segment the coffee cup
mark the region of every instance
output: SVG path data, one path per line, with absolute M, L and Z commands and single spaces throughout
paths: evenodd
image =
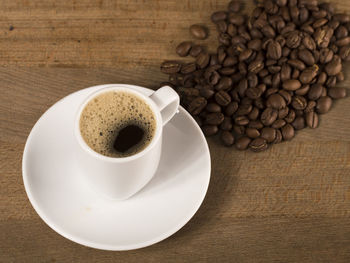
M 74 131 L 78 145 L 76 154 L 81 173 L 93 190 L 106 197 L 116 200 L 125 200 L 132 196 L 144 187 L 153 177 L 157 169 L 161 156 L 163 128 L 174 116 L 178 110 L 180 100 L 178 94 L 168 85 L 152 93 L 149 97 L 131 88 L 119 86 L 108 86 L 90 94 L 80 106 L 76 116 Z

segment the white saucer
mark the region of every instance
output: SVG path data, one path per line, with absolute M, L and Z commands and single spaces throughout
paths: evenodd
M 73 241 L 89 247 L 108 250 L 127 250 L 145 247 L 158 242 L 172 235 L 186 224 L 196 212 L 200 206 L 206 194 L 210 178 L 211 162 L 207 143 L 199 127 L 190 115 L 182 107 L 179 112 L 164 129 L 162 155 L 158 171 L 149 184 L 133 197 L 125 201 L 114 201 L 106 199 L 94 193 L 85 182 L 71 150 L 76 143 L 73 132 L 74 119 L 77 108 L 90 93 L 110 85 L 101 85 L 76 92 L 59 101 L 48 110 L 36 123 L 29 136 L 24 150 L 22 167 L 24 184 L 29 199 L 39 216 L 54 230 L 63 236 Z M 135 86 L 121 85 L 134 88 L 146 94 L 151 94 L 151 90 Z

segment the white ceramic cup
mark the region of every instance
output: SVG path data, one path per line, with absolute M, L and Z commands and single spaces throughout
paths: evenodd
M 75 123 L 75 135 L 80 146 L 77 153 L 77 158 L 78 164 L 84 176 L 94 190 L 99 193 L 107 197 L 117 200 L 124 200 L 130 197 L 140 190 L 151 180 L 157 169 L 160 160 L 161 152 L 163 126 L 167 124 L 178 111 L 179 103 L 179 96 L 171 87 L 165 86 L 154 92 L 150 97 L 146 96 L 135 90 L 126 87 L 114 86 L 105 88 L 93 93 L 83 102 L 78 111 Z M 83 138 L 80 131 L 80 119 L 82 112 L 87 104 L 93 99 L 101 94 L 110 91 L 118 91 L 131 93 L 142 99 L 152 110 L 156 118 L 156 129 L 153 139 L 145 149 L 131 156 L 121 158 L 107 157 L 96 152 L 89 147 Z

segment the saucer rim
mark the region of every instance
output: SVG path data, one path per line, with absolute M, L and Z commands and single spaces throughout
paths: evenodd
M 179 108 L 179 112 L 185 114 L 192 122 L 199 133 L 201 141 L 205 147 L 208 160 L 207 179 L 205 188 L 197 202 L 196 206 L 192 209 L 192 213 L 190 213 L 174 227 L 164 233 L 144 242 L 132 244 L 133 245 L 110 245 L 83 239 L 68 232 L 67 232 L 54 222 L 54 220 L 49 219 L 45 212 L 40 207 L 40 203 L 35 198 L 33 194 L 33 188 L 30 187 L 29 178 L 27 167 L 28 152 L 33 138 L 39 128 L 39 124 L 46 116 L 50 112 L 58 105 L 62 103 L 70 97 L 75 95 L 78 93 L 89 90 L 93 92 L 103 88 L 114 86 L 121 86 L 143 91 L 150 92 L 154 90 L 135 85 L 125 84 L 106 84 L 102 85 L 98 85 L 79 90 L 64 97 L 55 103 L 41 115 L 32 128 L 26 141 L 22 157 L 22 177 L 26 193 L 31 204 L 38 215 L 49 227 L 62 236 L 74 242 L 84 246 L 102 250 L 117 251 L 122 251 L 138 249 L 150 246 L 164 240 L 177 232 L 190 221 L 197 212 L 204 200 L 208 190 L 211 176 L 211 157 L 208 144 L 198 124 L 188 112 L 181 106 Z

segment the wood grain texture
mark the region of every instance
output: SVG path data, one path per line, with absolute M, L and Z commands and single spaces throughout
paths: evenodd
M 107 252 L 84 247 L 67 240 L 54 232 L 40 219 L 31 206 L 25 194 L 21 174 L 22 153 L 27 136 L 38 118 L 56 101 L 73 92 L 93 85 L 107 83 L 131 83 L 155 89 L 167 78 L 158 71 L 161 60 L 175 58 L 174 48 L 182 40 L 189 39 L 188 26 L 194 23 L 207 23 L 211 31 L 210 39 L 206 43 L 211 51 L 216 45 L 214 27 L 207 21 L 214 10 L 224 9 L 228 1 L 220 0 L 167 0 L 73 1 L 5 0 L 1 3 L 0 18 L 0 233 L 0 262 L 350 262 L 350 98 L 338 101 L 329 114 L 322 116 L 319 128 L 313 131 L 308 129 L 301 131 L 293 141 L 275 146 L 263 153 L 242 152 L 220 146 L 216 139 L 208 139 L 212 158 L 212 175 L 209 190 L 204 202 L 196 215 L 184 228 L 168 239 L 150 247 L 130 252 Z M 340 10 L 350 12 L 350 1 L 330 1 Z M 344 70 L 347 80 L 340 85 L 348 87 L 350 83 L 350 66 Z M 246 8 L 252 7 L 252 1 L 246 1 Z

